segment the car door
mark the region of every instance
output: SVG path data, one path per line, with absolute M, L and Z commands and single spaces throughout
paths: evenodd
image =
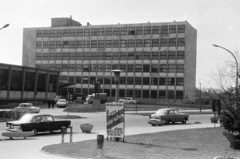
M 178 110 L 174 110 L 175 114 L 175 122 L 181 122 L 182 120 L 182 116 L 179 112 Z
M 167 115 L 167 119 L 173 122 L 175 122 L 175 118 L 174 117 L 175 115 L 174 110 L 169 110 Z
M 39 116 L 35 116 L 35 120 L 37 127 L 38 131 L 47 131 L 49 126 L 48 125 L 47 121 L 45 120 L 45 116 L 41 115 Z

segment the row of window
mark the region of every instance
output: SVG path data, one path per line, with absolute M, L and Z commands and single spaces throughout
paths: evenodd
M 173 86 L 183 86 L 184 84 L 184 78 L 182 77 L 159 77 L 161 78 L 155 77 L 120 77 L 119 80 L 119 84 L 126 85 L 153 85 L 168 86 L 166 85 Z M 72 83 L 83 84 L 90 84 L 97 79 L 95 78 L 97 77 L 71 76 L 60 76 L 60 81 Z M 108 76 L 104 76 L 106 77 L 98 77 L 97 80 L 98 81 L 102 84 L 115 84 L 115 82 L 114 77 Z
M 185 46 L 185 38 L 172 38 L 166 39 L 168 38 L 163 38 L 161 39 L 138 39 L 118 40 L 90 40 L 64 41 L 37 41 L 36 44 L 36 49 L 46 49 L 65 48 L 122 48 L 141 47 L 155 47 L 180 46 Z
M 128 35 L 144 35 L 159 34 L 164 35 L 168 34 L 185 33 L 185 25 L 164 25 L 162 26 L 148 26 L 142 27 L 144 26 L 132 27 L 117 27 L 111 28 L 113 27 L 105 28 L 88 28 L 82 29 L 84 28 L 74 29 L 60 29 L 52 30 L 54 29 L 48 30 L 37 30 L 37 37 L 74 37 L 93 36 L 109 36 Z
M 184 73 L 184 64 L 150 64 L 152 65 L 146 64 L 123 64 L 117 65 L 91 64 L 36 64 L 36 68 L 38 68 L 54 70 L 65 72 L 110 72 L 111 70 L 118 69 L 122 70 L 125 72 L 139 72 L 166 73 Z
M 183 99 L 184 96 L 183 91 L 177 90 L 173 91 L 169 90 L 139 90 L 135 89 L 135 90 L 130 89 L 124 90 L 126 89 L 119 89 L 119 97 L 122 98 L 128 96 L 139 98 L 143 98 L 162 99 Z M 61 92 L 62 95 L 67 95 L 69 91 L 70 94 L 78 93 L 82 93 L 86 95 L 94 93 L 94 89 L 80 88 L 62 88 L 60 92 Z M 115 89 L 105 89 L 101 91 L 108 94 L 106 95 L 109 97 L 115 97 Z
M 8 74 L 9 74 L 9 70 L 5 69 L 0 69 L 0 86 L 1 90 L 7 90 L 10 83 L 10 91 L 21 91 L 23 86 L 22 78 L 24 75 L 22 71 L 13 70 L 11 74 L 11 81 L 9 81 Z M 34 91 L 35 85 L 35 83 L 36 73 L 32 72 L 26 72 L 25 77 L 24 91 Z M 41 92 L 45 92 L 46 91 L 47 81 L 47 74 L 39 73 L 38 72 L 37 87 L 37 91 Z M 55 75 L 50 75 L 48 83 L 48 91 L 51 92 L 56 92 L 57 80 L 57 76 Z
M 148 60 L 169 60 L 184 59 L 184 56 L 185 52 L 183 51 L 163 51 L 161 52 L 114 52 L 87 52 L 81 53 L 83 52 L 73 53 L 36 53 L 36 60 L 135 60 L 143 60 L 141 59 Z

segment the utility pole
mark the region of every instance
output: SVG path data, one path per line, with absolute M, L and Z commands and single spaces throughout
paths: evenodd
M 199 103 L 200 113 L 201 111 L 201 82 L 199 82 L 200 86 L 199 97 Z

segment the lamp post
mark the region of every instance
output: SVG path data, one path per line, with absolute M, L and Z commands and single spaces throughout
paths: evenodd
M 10 25 L 9 24 L 5 24 L 1 29 L 0 27 L 0 30 L 4 28 L 6 28 Z
M 115 70 L 111 70 L 112 73 L 113 71 L 115 78 L 116 87 L 115 96 L 115 102 L 119 101 L 118 100 L 119 92 L 119 80 L 120 74 L 122 71 L 123 70 L 116 69 Z

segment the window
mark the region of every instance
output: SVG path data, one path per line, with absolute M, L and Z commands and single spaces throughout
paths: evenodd
M 150 65 L 145 65 L 147 64 L 143 65 L 143 72 L 150 72 Z
M 8 86 L 8 81 L 9 83 L 8 78 L 8 69 L 0 69 L 0 86 L 1 90 L 7 90 Z
M 88 52 L 86 53 L 87 52 L 83 53 L 83 60 L 89 60 L 90 54 Z
M 185 25 L 178 25 L 178 33 L 185 33 Z
M 76 71 L 75 66 L 75 64 L 69 64 L 69 71 L 71 72 L 75 72 Z
M 185 39 L 183 38 L 178 38 L 177 41 L 177 46 L 185 46 Z
M 111 70 L 111 65 L 105 65 L 105 72 L 110 72 Z
M 35 64 L 36 68 L 41 68 L 41 64 L 36 64 L 36 66 Z
M 105 45 L 104 40 L 99 40 L 98 43 L 98 48 L 105 48 Z
M 153 26 L 153 29 L 152 34 L 159 34 L 160 29 L 159 26 Z
M 127 40 L 121 40 L 121 48 L 126 48 L 127 46 Z
M 120 89 L 119 92 L 119 97 L 125 97 L 125 90 Z
M 120 28 L 113 28 L 113 35 L 120 35 Z
M 182 64 L 178 64 L 177 67 L 177 73 L 184 73 L 184 65 Z
M 119 84 L 124 84 L 125 86 L 126 82 L 126 77 L 120 77 L 119 80 Z
M 42 69 L 49 69 L 49 65 L 47 64 L 42 64 Z
M 174 86 L 175 84 L 175 78 L 168 78 L 168 85 Z
M 36 44 L 36 49 L 42 49 L 42 42 L 41 41 L 37 41 Z
M 91 40 L 91 48 L 97 48 L 97 40 Z
M 157 73 L 158 73 L 158 64 L 152 64 L 151 67 L 151 72 L 154 73 L 152 72 Z
M 159 78 L 159 85 L 161 85 L 165 86 L 166 84 L 166 78 Z
M 144 34 L 147 35 L 151 34 L 151 26 L 148 26 L 144 27 Z
M 35 81 L 35 73 L 33 72 L 26 72 L 25 82 L 24 91 L 34 91 Z
M 62 65 L 60 64 L 56 64 L 56 70 L 58 71 L 62 71 Z
M 166 99 L 166 91 L 159 91 L 159 99 Z
M 84 41 L 84 48 L 90 48 L 90 41 Z
M 121 64 L 120 66 L 120 70 L 123 70 L 125 73 L 127 71 L 125 63 L 124 65 Z
M 91 30 L 91 36 L 97 36 L 98 32 L 98 29 L 96 28 L 92 29 Z
M 134 77 L 127 77 L 127 85 L 133 85 L 134 83 Z
M 62 30 L 57 30 L 57 37 L 62 37 Z
M 82 72 L 83 70 L 83 68 L 81 64 L 76 64 L 76 71 L 78 72 Z
M 76 53 L 76 59 L 78 60 L 82 60 L 83 58 L 82 59 L 83 53 Z
M 55 70 L 55 64 L 49 64 L 49 69 L 51 70 Z
M 169 51 L 168 54 L 168 60 L 175 60 L 176 58 L 176 52 L 174 51 Z
M 135 35 L 135 27 L 129 27 L 129 29 L 128 34 L 131 35 Z
M 128 65 L 127 68 L 127 72 L 134 72 L 134 65 L 132 64 L 130 65 Z
M 143 47 L 143 40 L 141 39 L 137 39 L 136 42 L 136 47 Z
M 176 25 L 170 25 L 169 28 L 169 33 L 176 33 Z
M 56 35 L 56 31 L 54 30 L 50 30 L 50 37 L 55 37 Z
M 184 84 L 184 78 L 176 78 L 176 85 L 179 86 L 183 86 Z
M 67 53 L 63 53 L 63 60 L 69 60 L 69 54 Z
M 183 99 L 183 91 L 176 91 L 176 99 Z
M 70 48 L 76 48 L 76 41 L 70 41 Z
M 36 60 L 42 60 L 41 53 L 36 53 Z
M 143 85 L 149 85 L 150 83 L 150 78 L 148 77 L 143 77 Z
M 177 59 L 184 59 L 184 51 L 178 51 L 177 54 Z
M 70 36 L 72 37 L 76 37 L 76 29 L 71 29 L 70 32 Z
M 107 60 L 111 60 L 111 52 L 106 52 L 105 55 L 105 59 Z
M 83 46 L 83 41 L 77 41 L 77 48 L 82 48 Z
M 81 78 L 82 80 L 81 76 L 76 76 L 76 82 L 77 84 L 81 84 L 82 82 Z
M 169 40 L 165 39 L 160 39 L 160 45 L 161 47 L 165 47 L 168 46 L 168 42 L 167 41 Z
M 69 37 L 69 29 L 64 29 L 63 32 L 63 37 Z
M 167 91 L 167 99 L 174 99 L 174 91 Z
M 142 72 L 142 65 L 140 64 L 136 64 L 135 67 L 135 72 Z
M 76 58 L 76 53 L 70 53 L 69 56 L 70 61 L 71 60 L 75 60 Z
M 165 64 L 160 64 L 159 67 L 159 72 L 164 73 L 168 72 L 167 71 L 167 65 Z
M 42 60 L 48 60 L 48 53 L 43 53 L 42 56 Z
M 160 60 L 167 60 L 167 52 L 165 50 L 164 52 L 160 52 Z
M 135 55 L 134 52 L 128 52 L 128 60 L 134 60 L 135 59 Z
M 106 48 L 112 48 L 112 40 L 106 40 Z
M 151 47 L 151 39 L 144 39 L 144 47 Z
M 38 74 L 37 87 L 37 91 L 40 92 L 45 92 L 46 90 L 46 84 L 47 80 L 46 79 L 47 75 L 45 74 L 40 73 Z
M 63 42 L 61 41 L 56 41 L 56 48 L 62 48 L 63 44 Z
M 68 72 L 69 71 L 68 64 L 62 64 L 62 71 L 64 72 Z
M 159 52 L 152 52 L 152 60 L 159 60 Z
M 69 48 L 69 41 L 63 41 L 63 48 Z
M 119 53 L 117 52 L 113 52 L 113 54 L 112 59 L 115 60 L 119 60 Z
M 83 65 L 83 72 L 90 72 L 90 66 L 88 64 L 84 64 L 86 65 Z
M 84 36 L 90 36 L 90 29 L 84 29 Z
M 55 41 L 50 41 L 49 49 L 50 48 L 51 49 L 55 49 Z
M 155 90 L 151 90 L 151 98 L 155 98 L 156 100 L 157 96 L 157 91 Z
M 152 47 L 159 47 L 159 39 L 152 39 Z
M 123 60 L 123 59 L 127 60 L 127 53 L 125 52 L 121 52 L 120 55 L 120 59 Z
M 99 36 L 104 36 L 105 34 L 105 28 L 99 28 L 98 33 Z
M 111 84 L 111 77 L 105 76 L 104 79 L 104 84 Z
M 176 68 L 175 64 L 169 64 L 168 67 L 168 73 L 175 73 Z
M 98 64 L 98 72 L 104 72 L 105 70 L 105 65 L 100 64 L 99 66 Z
M 113 48 L 119 48 L 120 47 L 119 40 L 113 40 Z
M 37 37 L 42 37 L 43 35 L 43 34 L 42 30 L 37 30 Z
M 136 30 L 136 34 L 139 35 L 143 35 L 143 27 L 137 27 Z
M 83 29 L 77 29 L 77 35 L 78 37 L 82 37 L 83 35 Z
M 91 69 L 90 72 L 97 72 L 97 65 L 92 64 L 91 66 L 90 64 Z
M 49 30 L 43 30 L 43 37 L 49 37 Z
M 128 40 L 128 47 L 135 47 L 135 40 L 131 39 L 133 40 L 129 39 L 131 40 Z
M 135 56 L 136 54 L 135 58 L 139 60 L 142 60 L 142 54 L 144 53 L 140 52 L 136 52 Z
M 101 60 L 105 59 L 105 52 L 99 52 L 98 55 L 98 60 Z
M 141 98 L 141 90 L 135 90 L 135 97 Z
M 168 26 L 161 26 L 161 35 L 165 35 L 168 34 Z
M 150 60 L 150 57 L 151 53 L 149 52 L 144 52 L 143 55 L 143 59 L 146 60 Z
M 140 77 L 135 77 L 135 85 L 142 85 L 142 78 Z
M 106 28 L 106 34 L 107 36 L 111 36 L 112 34 L 112 28 Z
M 90 55 L 91 60 L 97 60 L 97 53 L 96 52 L 92 52 Z
M 151 80 L 151 85 L 158 85 L 158 78 L 156 77 L 152 77 Z
M 121 35 L 127 35 L 128 33 L 128 28 L 127 27 L 123 27 L 122 29 L 121 27 Z
M 62 53 L 57 53 L 56 56 L 56 60 L 62 60 Z
M 143 98 L 149 98 L 149 90 L 143 90 Z
M 176 46 L 176 38 L 170 38 L 169 41 L 169 46 Z

